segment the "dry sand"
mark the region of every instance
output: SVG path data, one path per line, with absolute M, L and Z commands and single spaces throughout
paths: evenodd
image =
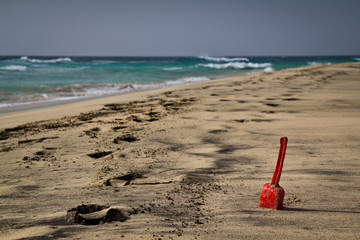
M 360 239 L 360 147 L 360 62 L 336 65 L 316 66 L 218 80 L 183 86 L 64 105 L 0 115 L 0 214 L 0 239 L 247 239 Z M 270 181 L 274 170 L 281 136 L 289 137 L 288 147 L 280 185 L 286 190 L 284 210 L 279 211 L 259 208 L 257 204 L 263 184 Z M 127 214 L 123 220 L 107 222 L 105 217 L 97 225 L 85 225 L 66 221 L 67 211 L 81 205 L 119 206 Z

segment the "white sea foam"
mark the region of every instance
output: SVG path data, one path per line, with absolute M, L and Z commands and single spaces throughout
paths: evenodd
M 66 86 L 54 89 L 52 91 L 44 93 L 38 93 L 31 95 L 19 96 L 9 101 L 4 102 L 0 103 L 0 108 L 5 108 L 15 106 L 37 104 L 41 104 L 46 102 L 69 101 L 79 99 L 83 99 L 108 95 L 119 94 L 136 91 L 155 89 L 163 88 L 171 86 L 180 85 L 198 82 L 207 81 L 211 79 L 202 75 L 198 77 L 187 77 L 174 80 L 171 80 L 160 83 L 134 84 L 103 84 L 99 85 L 93 84 L 85 85 L 75 84 L 70 86 Z
M 183 68 L 179 67 L 169 67 L 167 68 L 163 68 L 163 70 L 168 71 L 180 70 Z
M 14 105 L 15 104 L 9 104 L 5 103 L 4 105 L 4 103 L 0 103 L 0 108 L 10 107 Z
M 221 62 L 231 62 L 240 61 L 244 61 L 248 62 L 249 60 L 248 58 L 238 57 L 229 58 L 227 57 L 216 57 L 204 56 L 200 56 L 197 58 L 208 60 L 206 61 Z
M 188 77 L 182 78 L 175 80 L 169 80 L 162 83 L 158 83 L 140 84 L 135 84 L 129 85 L 127 89 L 123 89 L 122 91 L 127 90 L 127 91 L 142 90 L 147 90 L 160 88 L 164 88 L 166 87 L 180 85 L 192 83 L 206 81 L 210 80 L 210 78 L 203 76 L 199 76 L 201 77 Z
M 69 73 L 73 72 L 82 71 L 86 69 L 88 69 L 91 67 L 85 66 L 81 67 L 71 67 L 73 68 L 65 67 L 45 67 L 47 68 L 42 67 L 36 68 L 36 71 L 46 73 L 65 73 Z
M 196 66 L 209 67 L 207 68 L 221 69 L 232 68 L 236 69 L 253 68 L 264 68 L 271 67 L 271 63 L 255 63 L 233 62 L 228 62 L 230 63 L 217 64 L 213 63 L 205 64 L 199 64 Z
M 207 77 L 201 76 L 199 77 L 188 77 L 175 80 L 171 80 L 160 83 L 135 84 L 121 84 L 87 85 L 73 85 L 69 87 L 64 87 L 66 88 L 56 90 L 57 94 L 67 95 L 68 94 L 79 98 L 88 97 L 93 97 L 112 94 L 124 93 L 133 91 L 154 89 L 191 83 L 207 81 L 211 79 Z
M 275 70 L 271 67 L 266 67 L 266 69 L 265 67 L 263 71 L 266 72 L 271 72 Z
M 64 58 L 48 59 L 49 60 L 43 59 L 33 59 L 26 57 L 28 56 L 24 56 L 20 58 L 20 60 L 29 62 L 34 63 L 52 63 L 67 62 L 71 62 L 73 61 L 69 58 L 68 57 Z
M 360 58 L 354 58 L 354 60 L 359 61 L 360 61 Z
M 179 80 L 166 81 L 166 85 L 169 86 L 185 84 L 199 82 L 207 81 L 211 79 L 210 78 L 203 76 L 199 76 L 201 77 L 189 77 L 178 79 Z
M 308 62 L 308 65 L 312 66 L 321 65 L 329 65 L 332 63 L 330 62 L 318 62 L 312 61 L 314 62 Z
M 27 67 L 26 66 L 16 65 L 7 65 L 9 66 L 0 67 L 0 69 L 4 70 L 13 71 L 26 71 L 27 69 Z
M 84 92 L 74 92 L 75 94 L 79 96 L 90 97 L 106 95 L 111 94 L 120 93 L 126 91 L 129 85 L 120 85 L 115 84 L 111 85 L 102 85 L 98 87 L 96 86 L 88 86 L 83 88 L 82 91 Z

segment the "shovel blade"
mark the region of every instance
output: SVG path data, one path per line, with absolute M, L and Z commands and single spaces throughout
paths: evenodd
M 261 207 L 279 210 L 281 210 L 283 205 L 283 201 L 285 194 L 285 192 L 283 188 L 279 186 L 271 186 L 271 184 L 270 183 L 266 183 L 263 187 L 260 197 L 259 204 L 258 206 Z

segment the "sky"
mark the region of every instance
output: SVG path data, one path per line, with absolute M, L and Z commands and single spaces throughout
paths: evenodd
M 0 0 L 0 55 L 85 56 L 197 56 L 201 55 L 220 56 L 264 56 L 319 55 L 360 55 L 360 0 L 354 0 L 191 0 L 47 0 Z

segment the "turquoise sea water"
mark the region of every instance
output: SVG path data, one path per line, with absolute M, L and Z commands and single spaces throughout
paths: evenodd
M 33 57 L 29 56 L 7 57 L 0 57 L 0 110 L 6 108 L 34 103 L 45 103 L 94 97 L 150 89 L 202 81 L 206 81 L 223 77 L 267 71 L 274 71 L 289 68 L 313 65 L 360 61 L 360 57 L 235 57 L 211 57 L 207 56 L 195 57 L 50 57 Z

